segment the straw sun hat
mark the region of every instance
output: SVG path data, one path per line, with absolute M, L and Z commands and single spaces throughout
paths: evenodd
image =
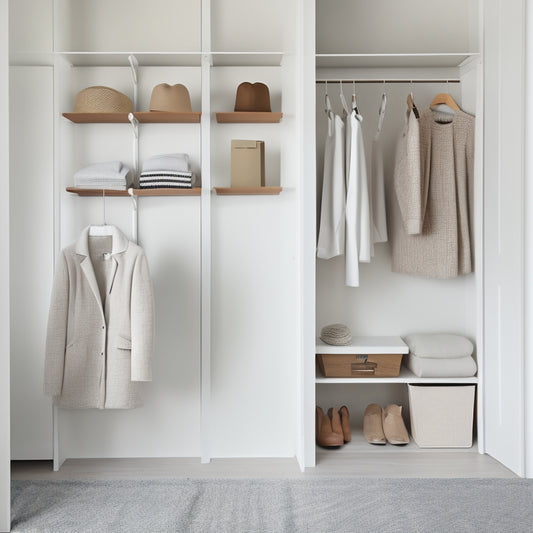
M 133 104 L 130 98 L 124 94 L 114 89 L 103 86 L 91 86 L 77 93 L 75 97 L 74 110 L 75 113 L 128 113 L 133 111 Z

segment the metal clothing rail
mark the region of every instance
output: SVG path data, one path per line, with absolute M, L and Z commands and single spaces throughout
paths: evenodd
M 391 79 L 347 79 L 331 79 L 317 79 L 315 83 L 358 83 L 356 84 L 369 83 L 383 84 L 400 83 L 412 84 L 419 83 L 438 83 L 442 84 L 449 83 L 459 83 L 462 81 L 458 78 L 444 79 L 401 79 L 397 78 Z

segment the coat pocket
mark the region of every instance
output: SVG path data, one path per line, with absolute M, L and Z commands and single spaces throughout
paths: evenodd
M 127 337 L 118 336 L 117 339 L 116 348 L 120 350 L 131 350 L 132 345 L 131 344 L 131 339 L 125 338 Z

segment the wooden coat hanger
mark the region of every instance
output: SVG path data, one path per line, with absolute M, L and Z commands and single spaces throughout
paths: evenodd
M 416 118 L 419 119 L 420 117 L 419 112 L 414 102 L 413 94 L 412 92 L 408 95 L 407 99 L 407 103 L 409 110 L 413 112 Z
M 456 111 L 460 111 L 460 108 L 453 98 L 449 93 L 440 93 L 435 96 L 429 107 L 432 108 L 438 105 L 442 105 L 442 104 L 446 105 L 452 109 Z

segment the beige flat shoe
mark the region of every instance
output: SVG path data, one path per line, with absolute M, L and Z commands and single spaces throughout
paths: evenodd
M 363 433 L 366 440 L 371 444 L 382 445 L 386 445 L 386 438 L 383 430 L 382 421 L 382 409 L 380 405 L 374 403 L 367 406 L 364 413 L 363 426 Z
M 383 430 L 386 438 L 389 443 L 395 445 L 404 445 L 409 443 L 410 439 L 402 417 L 402 407 L 395 404 L 389 404 L 383 411 L 383 416 L 382 420 Z
M 346 443 L 351 441 L 351 435 L 349 421 L 349 412 L 347 406 L 342 406 L 339 410 L 341 420 L 341 424 L 344 441 Z
M 344 441 L 342 433 L 342 429 L 334 433 L 333 428 L 332 419 L 327 415 L 323 411 L 318 405 L 316 408 L 316 442 L 319 446 L 326 447 L 337 447 L 343 445 Z M 335 409 L 336 414 L 335 421 L 335 426 L 340 428 L 340 418 L 337 410 Z

